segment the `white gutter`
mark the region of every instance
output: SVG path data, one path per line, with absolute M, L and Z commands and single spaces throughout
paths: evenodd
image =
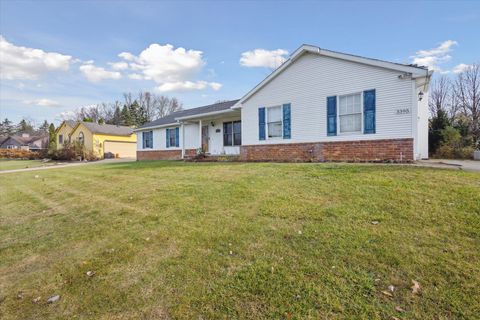
M 135 132 L 139 132 L 152 129 L 162 128 L 174 126 L 180 124 L 177 122 L 173 123 L 159 125 L 147 127 L 138 128 L 133 130 Z

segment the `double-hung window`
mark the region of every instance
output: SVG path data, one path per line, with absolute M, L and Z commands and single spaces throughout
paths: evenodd
M 153 131 L 142 132 L 143 138 L 143 148 L 153 148 Z
M 267 130 L 268 138 L 271 138 L 282 137 L 282 130 L 283 126 L 282 119 L 282 107 L 280 106 L 275 106 L 273 107 L 268 107 L 267 110 L 266 118 Z
M 237 146 L 241 145 L 241 121 L 235 121 L 231 122 L 224 122 L 223 125 L 223 136 L 224 146 Z
M 357 133 L 362 131 L 362 110 L 361 93 L 355 93 L 357 94 L 345 95 L 339 97 L 339 133 Z
M 177 128 L 167 128 L 166 131 L 166 147 L 168 148 L 175 147 L 179 147 L 179 127 L 175 127 Z
M 63 144 L 63 134 L 60 134 L 58 138 L 59 144 Z

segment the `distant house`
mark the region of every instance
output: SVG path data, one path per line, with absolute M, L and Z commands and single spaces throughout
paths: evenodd
M 328 50 L 309 45 L 302 45 L 283 64 L 240 99 L 181 111 L 146 124 L 135 130 L 138 136 L 137 159 L 180 159 L 190 156 L 200 149 L 211 155 L 235 154 L 245 161 L 407 161 L 428 158 L 428 89 L 432 71 L 420 66 L 395 63 Z
M 26 133 L 20 135 L 14 135 L 3 138 L 0 144 L 0 148 L 5 149 L 17 149 L 35 151 L 40 151 L 44 150 L 48 148 L 49 138 L 47 134 L 41 135 L 30 135 Z
M 76 122 L 72 120 L 67 120 L 62 122 L 55 132 L 56 136 L 56 140 L 57 150 L 62 148 L 62 145 L 66 142 L 70 142 L 70 135 L 76 125 Z
M 59 127 L 56 132 L 57 140 L 57 148 L 61 149 L 65 143 L 77 141 L 83 144 L 87 152 L 93 152 L 97 157 L 102 158 L 112 156 L 117 156 L 123 158 L 136 158 L 136 136 L 133 132 L 132 128 L 125 126 L 121 126 L 105 124 L 100 124 L 89 122 L 80 122 L 64 121 Z

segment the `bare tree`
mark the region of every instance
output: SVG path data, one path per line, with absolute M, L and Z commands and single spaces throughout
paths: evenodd
M 480 148 L 480 73 L 480 64 L 474 64 L 457 76 L 454 87 L 454 94 L 458 102 L 460 110 L 469 120 L 469 128 L 474 140 L 476 146 Z
M 183 106 L 176 98 L 170 98 L 162 95 L 160 96 L 155 96 L 154 99 L 154 104 L 156 112 L 156 114 L 155 112 L 156 118 L 161 118 L 171 113 L 182 110 Z
M 431 88 L 430 90 L 429 99 L 428 103 L 431 116 L 434 117 L 438 116 L 439 112 L 443 112 L 447 113 L 450 93 L 451 84 L 448 78 L 442 75 L 442 77 L 432 82 Z

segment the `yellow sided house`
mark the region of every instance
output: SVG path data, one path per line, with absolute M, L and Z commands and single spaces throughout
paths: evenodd
M 132 128 L 125 126 L 121 126 L 105 124 L 100 124 L 89 122 L 77 122 L 70 135 L 70 141 L 78 141 L 84 145 L 87 152 L 92 152 L 100 158 L 109 157 L 132 158 L 136 158 L 136 143 L 137 139 Z
M 70 136 L 73 130 L 77 123 L 71 120 L 67 120 L 62 122 L 60 126 L 57 128 L 55 132 L 56 136 L 56 140 L 57 150 L 62 148 L 64 143 L 66 142 L 70 142 Z

